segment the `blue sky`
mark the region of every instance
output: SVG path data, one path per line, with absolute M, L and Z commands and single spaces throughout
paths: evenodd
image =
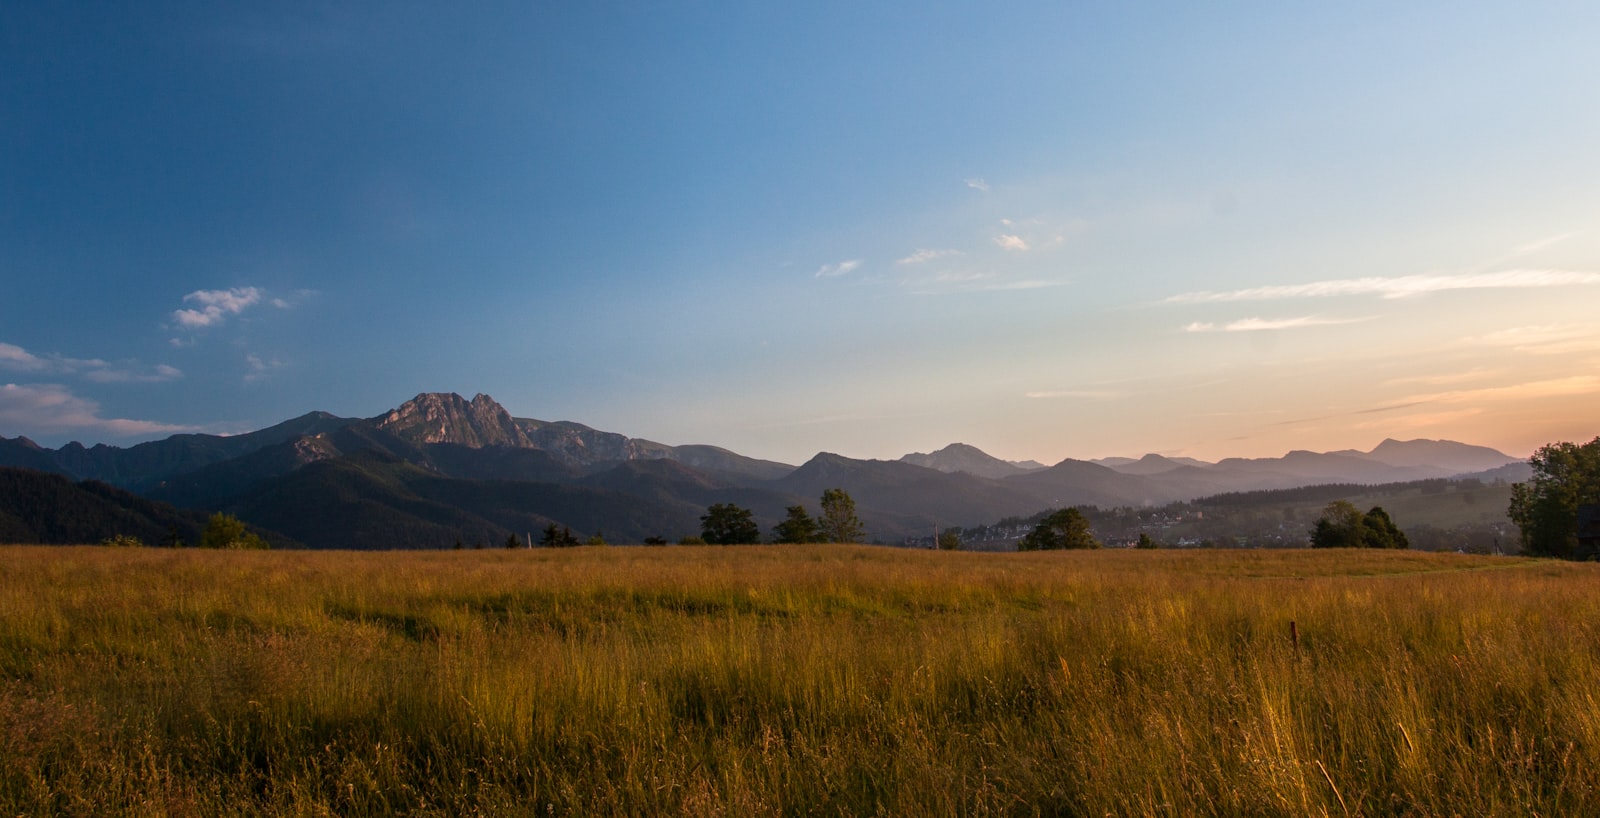
M 240 432 L 313 410 L 372 417 L 423 391 L 488 392 L 518 416 L 570 420 L 668 443 L 709 443 L 795 464 L 822 450 L 883 459 L 963 441 L 1012 460 L 1119 455 L 1275 456 L 1291 449 L 1369 448 L 1386 437 L 1456 438 L 1524 455 L 1540 443 L 1600 434 L 1600 48 L 1600 11 L 1591 4 L 943 4 L 805 3 L 310 5 L 261 11 L 204 4 L 27 3 L 7 6 L 0 33 L 0 435 L 123 445 L 180 431 Z

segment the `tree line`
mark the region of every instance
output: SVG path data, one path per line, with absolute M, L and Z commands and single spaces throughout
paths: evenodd
M 771 543 L 782 544 L 827 543 L 856 543 L 865 540 L 865 529 L 858 516 L 853 498 L 842 488 L 829 488 L 822 493 L 819 504 L 820 514 L 812 517 L 804 505 L 787 506 L 785 518 L 773 527 Z M 700 538 L 705 544 L 724 545 L 757 544 L 762 543 L 762 535 L 751 511 L 732 503 L 713 504 L 701 518 L 702 528 Z

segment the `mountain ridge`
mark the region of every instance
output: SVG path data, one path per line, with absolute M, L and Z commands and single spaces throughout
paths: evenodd
M 979 524 L 1071 505 L 1148 506 L 1221 494 L 1330 484 L 1373 484 L 1474 474 L 1493 480 L 1514 478 L 1526 464 L 1492 449 L 1449 441 L 1387 439 L 1370 451 L 1290 452 L 1278 458 L 1226 458 L 1215 463 L 1151 454 L 1135 458 L 1065 459 L 1050 467 L 1006 462 L 964 442 L 891 460 L 862 460 L 823 451 L 799 466 L 752 458 L 709 444 L 671 446 L 569 422 L 517 418 L 487 394 L 422 393 L 389 411 L 365 420 L 314 412 L 239 436 L 181 435 L 128 448 L 71 443 L 53 451 L 24 438 L 0 438 L 0 464 L 102 481 L 185 508 L 234 511 L 245 520 L 317 547 L 436 547 L 452 528 L 475 540 L 528 533 L 527 526 L 559 524 L 589 535 L 605 525 L 609 535 L 629 537 L 693 535 L 700 512 L 711 503 L 735 503 L 751 509 L 764 529 L 777 522 L 788 506 L 812 504 L 826 487 L 850 491 L 872 538 L 893 541 L 941 526 Z

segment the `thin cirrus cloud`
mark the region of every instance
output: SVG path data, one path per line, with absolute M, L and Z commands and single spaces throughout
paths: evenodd
M 1030 399 L 1058 399 L 1107 400 L 1113 400 L 1126 397 L 1126 393 L 1112 390 L 1047 390 L 1024 393 L 1024 397 Z
M 277 359 L 263 359 L 256 355 L 252 354 L 246 356 L 247 371 L 244 377 L 244 383 L 255 383 L 269 378 L 276 371 L 284 368 L 288 365 Z
M 823 264 L 814 275 L 818 278 L 832 278 L 846 275 L 859 268 L 863 262 L 859 259 L 854 259 L 831 264 Z
M 58 384 L 9 384 L 0 384 L 0 425 L 20 432 L 36 434 L 95 433 L 116 436 L 131 436 L 193 432 L 197 428 L 142 420 L 100 417 L 101 409 L 98 403 L 75 395 L 65 386 Z
M 1220 325 L 1212 322 L 1193 322 L 1183 328 L 1185 332 L 1194 333 L 1221 332 L 1248 332 L 1292 329 L 1317 326 L 1329 326 L 1350 324 L 1373 320 L 1369 318 L 1335 319 L 1315 316 L 1303 316 L 1283 319 L 1264 319 L 1256 317 L 1242 319 Z
M 1197 291 L 1167 297 L 1163 303 L 1213 303 L 1370 295 L 1388 299 L 1411 298 L 1444 291 L 1479 289 L 1523 289 L 1600 284 L 1600 273 L 1581 271 L 1520 269 L 1489 273 L 1454 275 L 1418 275 L 1394 277 L 1370 277 L 1328 280 L 1301 284 L 1267 286 L 1227 291 Z
M 114 365 L 101 359 L 83 359 L 54 354 L 35 354 L 19 346 L 0 342 L 0 370 L 40 375 L 78 375 L 89 381 L 97 383 L 157 383 L 175 380 L 183 377 L 182 371 L 169 365 L 158 365 L 150 369 Z
M 1478 403 L 1488 401 L 1521 401 L 1600 393 L 1600 376 L 1590 375 L 1575 375 L 1566 377 L 1540 380 L 1508 385 L 1459 390 L 1412 396 L 1411 400 L 1418 402 L 1464 403 Z
M 1018 235 L 1010 234 L 1003 234 L 993 238 L 994 243 L 1005 250 L 1022 252 L 1030 249 L 1028 242 Z
M 1508 348 L 1520 352 L 1536 354 L 1564 354 L 1600 350 L 1600 334 L 1593 327 L 1572 325 L 1533 325 L 1499 330 L 1480 336 L 1463 339 L 1463 345 Z

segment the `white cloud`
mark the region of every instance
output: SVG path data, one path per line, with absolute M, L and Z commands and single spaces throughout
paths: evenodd
M 1010 234 L 1002 234 L 1002 235 L 994 237 L 993 241 L 1003 249 L 1010 251 L 1026 251 L 1030 249 L 1028 244 L 1024 239 L 1019 236 Z
M 1369 295 L 1390 299 L 1416 297 L 1444 291 L 1474 289 L 1519 289 L 1600 284 L 1600 273 L 1562 270 L 1510 270 L 1502 272 L 1455 275 L 1423 275 L 1342 279 L 1287 285 L 1275 285 L 1221 292 L 1199 291 L 1167 297 L 1164 303 L 1207 303 Z
M 38 371 L 46 368 L 47 363 L 36 356 L 17 346 L 5 343 L 0 343 L 0 368 L 15 371 Z
M 991 189 L 989 185 L 983 178 L 967 178 L 964 183 L 970 188 L 975 189 L 986 193 Z
M 859 259 L 853 259 L 831 264 L 823 264 L 814 275 L 818 278 L 827 278 L 843 276 L 857 269 L 863 262 Z
M 194 303 L 198 307 L 180 309 L 173 312 L 172 317 L 178 326 L 189 329 L 205 328 L 222 323 L 230 315 L 238 315 L 248 308 L 261 302 L 264 293 L 257 287 L 241 287 L 224 290 L 198 290 L 183 297 L 184 303 Z M 289 305 L 280 299 L 280 307 Z
M 100 417 L 100 407 L 96 402 L 73 395 L 67 387 L 57 384 L 20 384 L 0 384 L 0 426 L 23 434 L 46 435 L 87 432 L 124 437 L 197 431 L 194 427 L 167 424 L 151 421 Z
M 61 375 L 80 375 L 87 380 L 98 383 L 163 382 L 182 377 L 181 371 L 166 365 L 160 365 L 150 370 L 135 368 L 117 367 L 102 359 L 79 359 L 52 353 L 42 355 L 34 354 L 19 346 L 7 343 L 0 343 L 0 370 Z
M 961 251 L 953 249 L 932 250 L 928 249 L 919 249 L 910 255 L 897 260 L 897 264 L 906 265 L 923 263 L 947 257 L 962 255 Z
M 1183 328 L 1185 332 L 1195 333 L 1202 332 L 1246 332 L 1291 329 L 1315 326 L 1327 326 L 1357 323 L 1372 320 L 1371 318 L 1337 319 L 1322 318 L 1315 316 L 1303 316 L 1294 318 L 1278 319 L 1246 318 L 1220 325 L 1210 322 L 1193 322 Z

